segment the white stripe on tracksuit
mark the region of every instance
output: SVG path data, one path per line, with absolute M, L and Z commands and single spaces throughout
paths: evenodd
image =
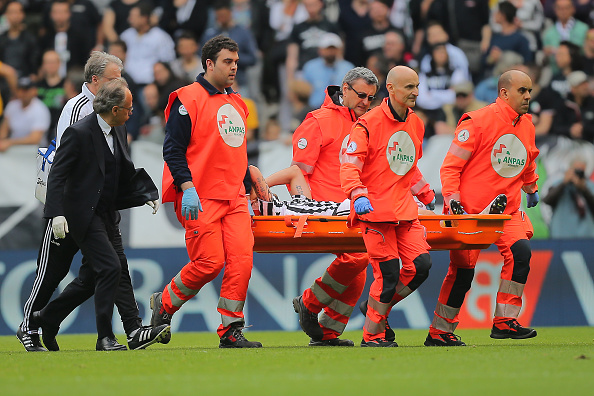
M 36 298 L 46 273 L 52 234 L 52 219 L 49 219 L 43 238 L 37 273 L 31 293 L 24 306 L 24 319 L 20 329 L 25 332 L 29 332 L 29 320 L 31 313 L 32 305 Z M 34 328 L 34 332 L 38 331 Z

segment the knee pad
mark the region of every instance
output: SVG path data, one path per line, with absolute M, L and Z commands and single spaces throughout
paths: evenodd
M 512 281 L 523 284 L 525 284 L 530 270 L 531 249 L 529 240 L 525 239 L 521 239 L 514 243 L 510 248 L 513 258 L 514 264 L 512 276 Z
M 416 273 L 411 282 L 407 285 L 411 290 L 415 290 L 427 279 L 432 263 L 429 253 L 423 253 L 415 258 L 413 261 L 415 268 Z
M 475 268 L 457 268 L 456 273 L 456 277 L 452 286 L 446 305 L 455 308 L 460 308 L 464 300 L 466 294 L 471 286 L 475 271 Z
M 392 259 L 384 262 L 379 262 L 380 271 L 381 271 L 383 280 L 382 291 L 380 297 L 380 303 L 389 303 L 391 302 L 396 291 L 396 286 L 399 280 L 399 259 Z

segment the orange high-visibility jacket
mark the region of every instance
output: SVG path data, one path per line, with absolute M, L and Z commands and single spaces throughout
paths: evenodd
M 340 179 L 343 190 L 353 202 L 360 196 L 367 196 L 375 210 L 367 215 L 358 216 L 361 220 L 375 222 L 390 222 L 402 220 L 412 220 L 418 218 L 418 209 L 411 193 L 411 182 L 414 176 L 419 181 L 418 161 L 422 155 L 422 143 L 424 135 L 424 125 L 418 116 L 410 108 L 404 122 L 396 119 L 386 99 L 378 106 L 359 118 L 353 127 L 340 172 Z M 350 216 L 355 219 L 353 209 Z
M 512 213 L 519 209 L 521 201 L 521 190 L 530 193 L 537 191 L 538 176 L 535 172 L 536 168 L 535 160 L 539 153 L 535 145 L 535 128 L 530 114 L 520 116 L 506 103 L 498 97 L 496 102 L 481 109 L 464 114 L 458 124 L 455 137 L 445 158 L 440 171 L 443 198 L 447 204 L 452 199 L 460 200 L 467 213 L 480 213 L 498 194 L 505 194 L 507 198 L 506 214 Z
M 341 202 L 344 200 L 344 193 L 340 186 L 339 174 L 340 170 L 340 158 L 346 149 L 346 144 L 352 127 L 357 118 L 353 111 L 347 107 L 338 105 L 332 101 L 327 88 L 325 101 L 321 108 L 309 113 L 303 122 L 294 132 L 292 141 L 293 147 L 293 156 L 292 165 L 298 165 L 308 180 L 313 200 Z
M 239 95 L 235 93 L 210 95 L 199 83 L 195 82 L 171 93 L 165 113 L 166 120 L 168 119 L 172 104 L 178 97 L 191 119 L 192 129 L 191 139 L 187 149 L 186 156 L 193 183 L 200 198 L 223 200 L 235 200 L 243 187 L 243 180 L 246 173 L 247 163 L 247 155 L 245 134 L 246 130 L 247 107 Z M 163 174 L 162 190 L 163 202 L 174 202 L 176 195 L 172 177 L 166 162 Z

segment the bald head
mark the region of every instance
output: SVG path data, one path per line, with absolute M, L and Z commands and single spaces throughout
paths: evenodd
M 519 114 L 525 114 L 528 110 L 529 102 L 531 98 L 530 93 L 532 90 L 532 82 L 530 78 L 526 73 L 519 70 L 509 70 L 501 75 L 498 82 L 498 97 L 509 104 L 511 108 Z
M 390 99 L 390 103 L 396 112 L 403 118 L 406 114 L 408 108 L 415 106 L 418 93 L 419 79 L 417 73 L 412 69 L 406 66 L 397 66 L 389 70 L 386 81 L 386 87 L 388 91 Z

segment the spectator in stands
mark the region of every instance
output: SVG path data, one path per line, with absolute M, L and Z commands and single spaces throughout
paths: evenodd
M 51 26 L 46 33 L 40 38 L 41 46 L 41 50 L 44 52 L 50 49 L 54 50 L 60 55 L 61 63 L 60 75 L 65 76 L 68 69 L 72 67 L 84 67 L 84 66 L 95 43 L 95 38 L 92 33 L 92 26 L 81 26 L 72 24 L 72 20 L 71 5 L 68 0 L 55 0 L 51 5 L 50 18 L 52 22 Z
M 294 26 L 289 39 L 289 43 L 287 48 L 286 69 L 286 76 L 288 81 L 295 79 L 296 72 L 302 70 L 304 64 L 308 61 L 317 57 L 318 44 L 322 36 L 326 33 L 330 32 L 339 34 L 338 27 L 326 19 L 323 13 L 324 3 L 320 0 L 302 0 L 308 14 L 307 20 Z
M 455 102 L 452 104 L 447 104 L 442 107 L 446 117 L 446 123 L 451 133 L 453 134 L 458 123 L 464 113 L 471 111 L 477 110 L 486 106 L 488 103 L 476 99 L 474 95 L 474 86 L 472 82 L 466 81 L 453 85 L 452 88 L 455 94 Z
M 570 86 L 566 78 L 573 71 L 581 70 L 583 66 L 581 51 L 579 47 L 568 41 L 561 42 L 554 55 L 555 63 L 552 65 L 551 70 L 557 70 L 553 74 L 550 82 L 548 85 L 562 98 L 566 97 L 570 90 Z
M 206 30 L 201 40 L 202 45 L 215 36 L 221 35 L 229 37 L 235 41 L 239 47 L 239 60 L 236 78 L 238 83 L 244 90 L 244 95 L 247 88 L 249 91 L 247 72 L 248 68 L 256 64 L 258 57 L 258 48 L 254 36 L 250 30 L 235 24 L 232 13 L 230 0 L 217 0 L 213 7 L 215 11 L 215 26 Z M 253 97 L 255 93 L 250 92 L 251 95 L 246 95 Z
M 552 206 L 552 216 L 550 226 L 550 237 L 563 239 L 584 238 L 594 238 L 594 183 L 588 178 L 586 161 L 580 157 L 575 157 L 572 161 L 563 178 L 553 183 L 547 194 L 543 199 L 543 203 Z
M 464 51 L 450 43 L 450 39 L 448 34 L 444 29 L 442 25 L 436 22 L 432 22 L 428 24 L 426 33 L 429 49 L 431 49 L 438 44 L 444 44 L 447 52 L 450 68 L 453 70 L 458 70 L 465 75 L 465 80 L 471 80 L 469 69 L 469 65 L 467 57 Z M 430 53 L 428 53 L 421 59 L 420 70 L 421 73 L 429 73 L 431 70 L 431 63 L 432 57 Z
M 345 74 L 350 70 L 354 68 L 353 64 L 343 59 L 342 54 L 343 44 L 340 36 L 334 33 L 327 33 L 320 38 L 318 50 L 319 57 L 306 62 L 303 68 L 302 79 L 308 82 L 312 87 L 312 92 L 309 98 L 309 106 L 312 108 L 319 108 L 323 103 L 326 96 L 326 87 L 332 85 L 340 85 Z
M 523 58 L 524 62 L 532 62 L 533 58 L 533 54 L 530 48 L 529 41 L 519 29 L 516 16 L 517 8 L 509 1 L 504 1 L 499 4 L 493 20 L 502 30 L 493 34 L 490 41 L 490 45 L 487 51 L 485 59 L 486 66 L 484 71 L 490 73 L 494 65 L 499 59 L 503 51 L 512 51 L 519 54 Z
M 362 43 L 363 33 L 367 31 L 371 28 L 371 20 L 369 14 L 370 0 L 339 0 L 340 10 L 338 22 L 340 28 L 344 33 L 344 41 L 345 45 L 344 58 L 355 65 L 363 65 L 365 61 L 362 49 Z
M 177 78 L 172 71 L 168 63 L 164 62 L 156 62 L 153 67 L 154 75 L 154 82 L 158 89 L 159 93 L 159 98 L 157 106 L 158 110 L 163 112 L 167 106 L 169 95 L 177 89 L 187 84 L 184 80 Z
M 494 103 L 498 95 L 498 80 L 503 72 L 516 68 L 515 66 L 523 63 L 523 58 L 518 54 L 510 51 L 506 51 L 501 54 L 501 57 L 494 67 L 492 75 L 484 79 L 477 84 L 475 91 L 476 98 L 487 103 Z
M 435 20 L 439 22 L 449 34 L 452 43 L 464 51 L 468 60 L 470 70 L 475 77 L 483 74 L 481 69 L 483 54 L 487 51 L 490 39 L 489 16 L 490 16 L 489 1 L 482 1 L 450 0 L 446 1 L 431 1 L 427 15 L 428 20 Z
M 39 145 L 42 141 L 50 125 L 51 116 L 49 110 L 37 96 L 37 89 L 33 81 L 28 77 L 21 77 L 18 81 L 17 94 L 17 98 L 9 102 L 6 106 L 3 120 L 0 125 L 0 152 L 4 152 L 14 145 Z
M 175 45 L 172 39 L 165 31 L 158 27 L 151 26 L 150 19 L 152 8 L 150 4 L 146 3 L 139 3 L 131 8 L 128 20 L 131 27 L 122 32 L 120 36 L 122 41 L 127 44 L 127 54 L 125 64 L 125 68 L 129 74 L 139 86 L 143 86 L 154 81 L 153 66 L 157 61 L 169 62 L 175 59 Z
M 590 75 L 594 75 L 594 26 L 588 30 L 584 44 L 583 49 L 583 63 L 584 61 L 583 69 L 586 74 Z
M 555 113 L 555 109 L 560 96 L 549 87 L 542 87 L 539 82 L 541 73 L 541 68 L 535 64 L 524 65 L 524 67 L 517 65 L 515 67 L 529 75 L 533 82 L 531 96 L 529 112 L 532 116 L 532 121 L 535 126 L 535 132 L 537 143 L 539 136 L 548 135 L 553 121 L 553 117 Z
M 291 123 L 290 121 L 289 129 L 291 133 L 302 123 L 306 116 L 313 109 L 308 105 L 312 91 L 312 87 L 308 82 L 301 80 L 293 80 L 289 85 L 289 100 L 291 104 L 292 114 Z
M 169 63 L 175 76 L 183 80 L 188 84 L 194 82 L 199 74 L 204 71 L 199 54 L 200 46 L 194 36 L 189 32 L 185 32 L 180 34 L 176 41 L 176 50 L 178 57 Z
M 1 92 L 0 97 L 0 116 L 2 115 L 4 108 L 4 103 L 11 99 L 16 93 L 17 87 L 17 82 L 18 76 L 16 70 L 10 66 L 0 61 L 0 88 Z
M 584 43 L 588 27 L 584 22 L 578 20 L 574 17 L 575 13 L 575 7 L 571 0 L 556 0 L 554 7 L 556 18 L 556 22 L 543 32 L 543 48 L 545 55 L 549 57 L 550 63 L 554 65 L 554 55 L 561 42 L 568 41 L 576 45 L 581 48 Z M 559 71 L 553 65 L 553 73 Z
M 540 0 L 509 0 L 517 9 L 516 16 L 516 23 L 521 32 L 525 35 L 529 42 L 530 48 L 533 54 L 542 47 L 541 40 L 541 33 L 544 22 L 544 14 L 542 5 Z M 505 0 L 500 0 L 492 7 L 490 27 L 493 33 L 500 33 L 502 30 L 501 26 L 495 22 L 495 16 L 499 8 L 499 4 Z
M 585 23 L 589 23 L 592 17 L 591 13 L 594 7 L 594 5 L 591 0 L 572 0 L 573 5 L 575 8 L 575 18 Z M 555 21 L 557 20 L 556 9 L 556 0 L 541 0 L 543 4 L 544 12 L 546 17 Z
M 48 50 L 43 55 L 37 83 L 37 94 L 40 100 L 46 105 L 50 112 L 51 118 L 50 126 L 47 132 L 47 138 L 48 142 L 55 138 L 56 128 L 59 117 L 63 107 L 67 101 L 64 86 L 65 78 L 59 75 L 61 61 L 59 55 L 55 50 Z
M 159 96 L 159 91 L 157 86 L 154 82 L 145 86 L 142 92 L 146 105 L 147 111 L 141 125 L 138 140 L 149 140 L 161 145 L 163 144 L 165 133 L 165 119 L 163 109 L 158 108 Z
M 70 5 L 71 17 L 71 24 L 75 26 L 77 30 L 88 31 L 89 36 L 93 37 L 92 41 L 94 49 L 98 48 L 103 41 L 102 17 L 92 0 L 67 0 Z M 52 29 L 51 12 L 51 2 L 47 1 L 43 11 L 43 25 L 42 30 L 46 31 Z
M 397 29 L 391 24 L 389 17 L 391 8 L 394 2 L 393 0 L 373 0 L 369 6 L 369 16 L 371 20 L 371 27 L 362 33 L 362 52 L 364 60 L 363 64 L 366 64 L 369 57 L 373 53 L 382 49 L 385 41 L 385 35 L 388 31 Z
M 567 76 L 567 80 L 570 86 L 570 92 L 565 100 L 560 103 L 556 110 L 551 130 L 551 134 L 563 135 L 575 139 L 582 139 L 594 144 L 594 98 L 590 91 L 588 77 L 583 71 L 574 71 Z
M 394 67 L 400 65 L 409 66 L 412 59 L 412 54 L 406 51 L 406 46 L 405 39 L 401 32 L 395 30 L 386 32 L 384 44 L 381 51 L 377 51 L 368 58 L 367 67 L 378 77 L 380 88 L 376 96 L 376 100 L 380 101 L 384 98 L 388 97 L 388 93 L 385 82 L 388 72 Z
M 184 32 L 190 32 L 194 37 L 199 38 L 203 35 L 207 27 L 209 15 L 213 0 L 163 0 L 159 2 L 162 10 L 162 14 L 159 19 L 158 25 L 164 30 L 169 33 L 172 37 L 177 38 Z
M 25 20 L 25 12 L 22 4 L 17 1 L 10 1 L 6 6 L 6 10 L 4 16 L 8 24 L 8 30 L 0 35 L 0 61 L 16 70 L 19 76 L 31 77 L 37 73 L 39 58 L 39 49 L 34 35 L 26 29 Z
M 112 0 L 105 9 L 103 14 L 102 25 L 103 35 L 104 33 L 105 46 L 120 39 L 120 35 L 127 29 L 130 27 L 128 19 L 131 8 L 143 2 L 149 1 L 151 0 Z

